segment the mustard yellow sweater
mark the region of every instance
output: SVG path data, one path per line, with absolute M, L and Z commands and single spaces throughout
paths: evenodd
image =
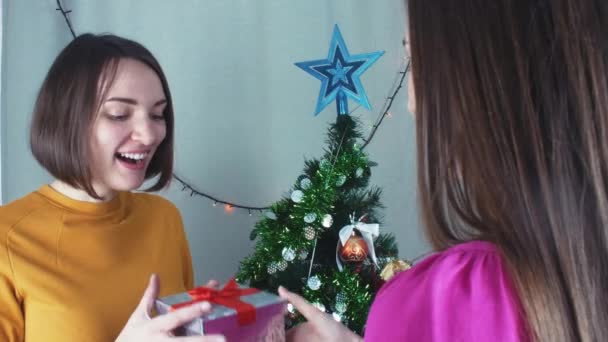
M 123 192 L 109 202 L 93 203 L 73 200 L 57 192 L 47 185 L 39 190 L 0 208 L 0 341 L 52 342 L 91 341 L 107 342 L 115 339 L 142 296 L 151 273 L 158 273 L 161 281 L 161 296 L 181 292 L 193 286 L 191 257 L 178 210 L 169 202 L 156 195 Z

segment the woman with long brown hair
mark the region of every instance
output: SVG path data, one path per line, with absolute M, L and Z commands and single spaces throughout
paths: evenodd
M 431 243 L 440 252 L 395 277 L 381 289 L 371 310 L 365 334 L 366 340 L 461 341 L 600 341 L 608 338 L 608 127 L 608 2 L 599 0 L 410 0 L 408 4 L 412 73 L 414 97 L 409 99 L 416 112 L 419 199 L 423 223 Z M 309 322 L 292 332 L 293 338 L 356 339 L 355 335 L 312 308 L 299 297 L 282 289 L 281 293 L 310 318 Z

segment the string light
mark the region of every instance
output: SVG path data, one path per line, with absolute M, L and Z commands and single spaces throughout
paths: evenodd
M 73 29 L 72 24 L 68 17 L 68 14 L 72 12 L 71 10 L 64 10 L 60 0 L 56 0 L 57 5 L 58 7 L 56 10 L 61 12 L 62 16 L 63 16 L 73 38 L 76 38 L 76 35 Z
M 249 210 L 250 213 L 257 211 L 261 213 L 271 208 L 268 206 L 264 207 L 250 206 L 238 204 L 227 201 L 222 200 L 210 195 L 197 190 L 188 183 L 174 173 L 173 178 L 181 184 L 183 191 L 189 191 L 193 195 L 204 197 L 212 201 L 213 201 L 213 206 L 215 207 L 219 204 L 230 206 L 230 213 L 236 208 Z
M 173 173 L 173 178 L 182 184 L 181 191 L 188 192 L 191 197 L 198 196 L 206 198 L 212 201 L 215 208 L 219 202 L 224 205 L 224 210 L 228 213 L 234 212 L 234 208 L 245 209 L 249 210 L 249 216 L 251 216 L 253 211 L 258 211 L 261 213 L 271 208 L 268 206 L 261 207 L 242 205 L 221 200 L 194 188 L 189 184 Z M 383 109 L 380 113 L 376 122 L 371 128 L 371 131 L 367 139 L 364 140 L 364 144 L 360 147 L 362 151 L 370 143 L 385 116 L 391 117 L 392 115 L 389 111 L 396 96 L 402 87 L 406 75 L 409 71 L 410 67 L 410 60 L 408 56 L 403 59 L 406 65 L 403 71 L 399 71 L 398 76 L 399 79 L 397 87 L 393 91 L 391 96 L 387 97 Z M 64 9 L 60 0 L 56 0 L 58 8 L 56 10 L 61 13 L 73 38 L 77 38 L 71 22 L 67 15 L 73 11 Z M 358 106 L 347 115 L 353 114 L 360 106 Z
M 405 60 L 405 66 L 404 70 L 399 72 L 398 77 L 398 82 L 391 95 L 392 96 L 387 97 L 385 104 L 381 113 L 378 117 L 374 126 L 367 139 L 364 140 L 365 142 L 361 148 L 362 151 L 371 141 L 375 135 L 379 127 L 382 123 L 385 117 L 391 115 L 388 115 L 396 96 L 403 87 L 404 80 L 407 74 L 410 70 L 411 61 L 408 56 Z

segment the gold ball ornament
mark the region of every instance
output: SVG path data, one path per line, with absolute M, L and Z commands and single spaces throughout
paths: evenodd
M 367 244 L 363 238 L 353 233 L 349 238 L 344 245 L 339 247 L 339 256 L 341 260 L 345 263 L 361 263 L 367 258 L 369 251 Z
M 396 259 L 386 264 L 382 271 L 381 272 L 380 277 L 385 281 L 386 281 L 390 280 L 393 276 L 402 271 L 403 271 L 407 270 L 411 268 L 411 266 L 408 262 L 398 259 Z

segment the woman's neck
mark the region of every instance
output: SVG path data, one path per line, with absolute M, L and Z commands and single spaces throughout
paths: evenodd
M 92 202 L 106 202 L 112 200 L 116 196 L 116 192 L 110 189 L 105 191 L 101 191 L 94 186 L 95 191 L 102 199 L 97 199 L 88 194 L 85 190 L 76 188 L 66 183 L 59 180 L 55 180 L 49 184 L 53 189 L 70 198 L 81 201 Z

